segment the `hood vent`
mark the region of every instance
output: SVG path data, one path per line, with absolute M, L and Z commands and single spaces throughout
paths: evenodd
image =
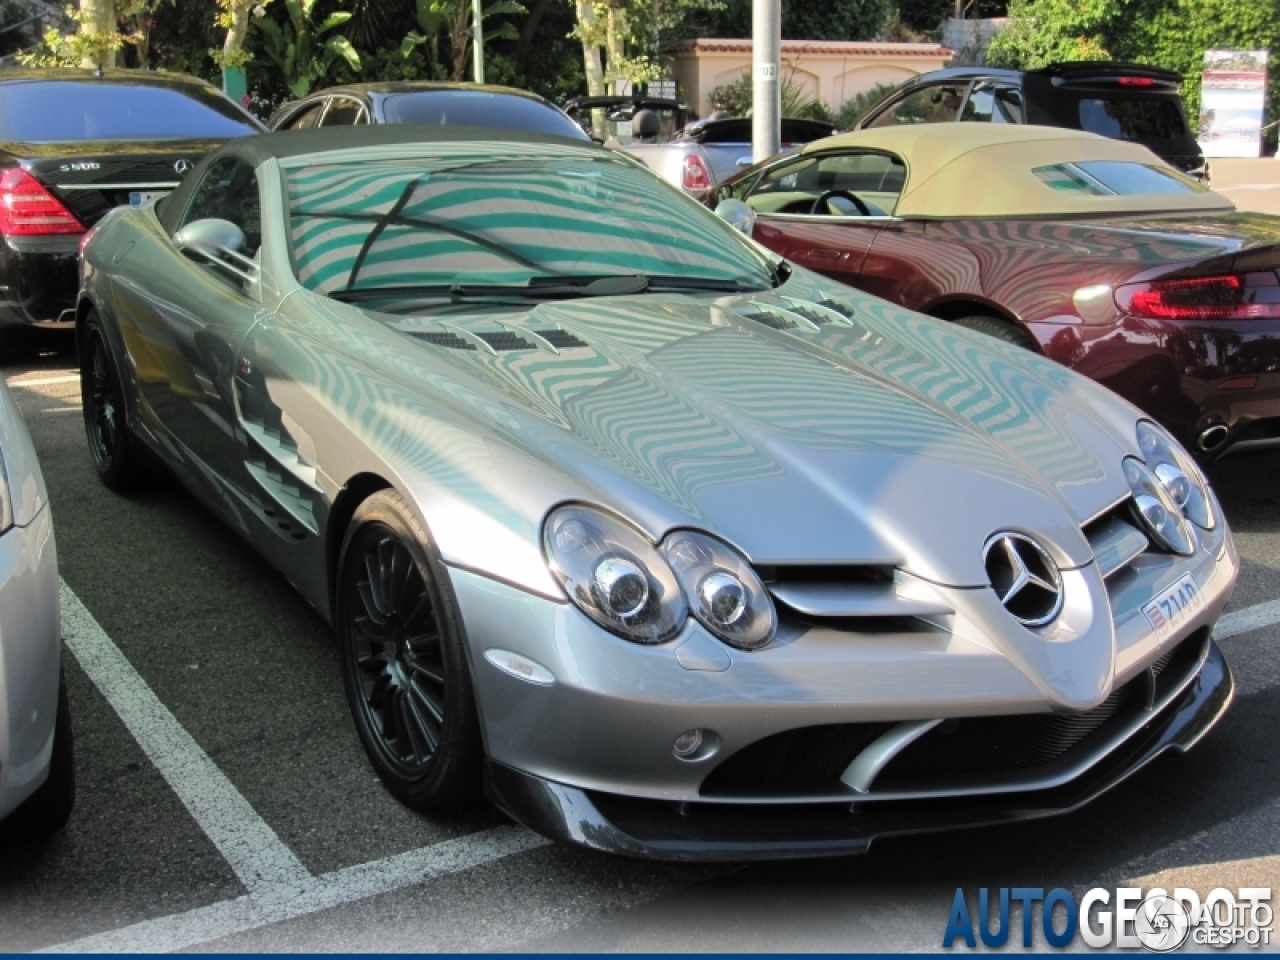
M 453 333 L 445 331 L 406 331 L 411 336 L 436 346 L 458 350 L 476 350 L 475 345 Z
M 797 325 L 794 321 L 781 314 L 765 310 L 757 310 L 747 313 L 739 314 L 745 319 L 751 320 L 776 330 L 787 330 L 794 329 Z
M 850 306 L 844 303 L 828 298 L 826 298 L 819 302 L 819 306 L 832 311 L 847 319 L 854 319 L 855 315 L 854 309 Z
M 496 352 L 503 352 L 515 350 L 531 350 L 536 349 L 534 344 L 510 330 L 503 330 L 494 332 L 476 332 L 475 335 L 484 341 Z
M 410 336 L 436 346 L 448 349 L 474 351 L 482 349 L 494 354 L 515 351 L 532 351 L 540 349 L 554 353 L 560 350 L 587 347 L 587 343 L 571 333 L 558 328 L 544 330 L 508 328 L 495 331 L 476 331 L 458 328 L 457 332 L 450 330 L 403 330 Z

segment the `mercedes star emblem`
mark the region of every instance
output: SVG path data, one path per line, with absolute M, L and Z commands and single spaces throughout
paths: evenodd
M 1043 547 L 1025 535 L 1008 532 L 998 534 L 989 539 L 984 549 L 984 564 L 992 586 L 1001 602 L 1013 617 L 1024 625 L 1033 627 L 1046 625 L 1057 616 L 1063 605 L 1063 584 L 1057 565 Z
M 190 171 L 194 165 L 192 161 L 186 158 L 180 158 L 173 163 L 173 169 L 180 175 L 184 175 Z

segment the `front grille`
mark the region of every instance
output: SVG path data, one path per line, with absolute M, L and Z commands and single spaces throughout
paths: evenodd
M 806 785 L 827 786 L 836 781 L 859 753 L 874 740 L 892 727 L 891 722 L 816 726 L 787 731 L 767 737 L 738 751 L 718 766 L 703 783 L 701 793 L 707 795 L 739 793 L 757 788 Z
M 871 795 L 946 790 L 959 783 L 977 785 L 1023 774 L 1042 776 L 1093 751 L 1103 751 L 1113 731 L 1122 729 L 1154 704 L 1165 703 L 1197 671 L 1209 641 L 1208 630 L 1201 630 L 1165 654 L 1093 709 L 1073 714 L 1032 714 L 954 719 L 941 723 L 893 757 L 873 783 Z M 840 776 L 863 750 L 896 725 L 892 723 L 861 723 L 807 727 L 775 734 L 742 748 L 722 762 L 704 781 L 699 793 L 707 797 L 793 796 L 800 792 L 840 794 Z
M 1015 772 L 1045 765 L 1058 759 L 1115 716 L 1135 692 L 1129 683 L 1091 710 L 1069 715 L 1045 714 L 974 718 L 946 721 L 910 745 L 893 759 L 875 781 L 875 791 L 904 790 L 919 785 L 923 778 Z

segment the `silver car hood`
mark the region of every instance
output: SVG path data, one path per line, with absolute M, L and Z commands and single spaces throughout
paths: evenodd
M 799 272 L 779 291 L 737 296 L 654 294 L 543 303 L 527 311 L 503 312 L 472 304 L 423 317 L 376 316 L 413 346 L 399 363 L 448 363 L 449 374 L 417 381 L 468 384 L 496 402 L 476 425 L 506 489 L 504 499 L 535 528 L 555 502 L 586 499 L 612 508 L 658 539 L 670 529 L 689 525 L 716 533 L 758 563 L 895 564 L 938 584 L 984 586 L 983 544 L 998 529 L 1034 532 L 1067 568 L 1087 564 L 1093 557 L 1080 525 L 1128 495 L 1120 460 L 1133 450 L 1134 411 L 1094 384 L 1037 356 Z M 435 402 L 457 404 L 443 390 Z

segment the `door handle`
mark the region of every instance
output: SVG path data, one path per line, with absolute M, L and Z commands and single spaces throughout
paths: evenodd
M 806 254 L 810 259 L 817 260 L 826 260 L 830 261 L 844 259 L 848 259 L 848 254 L 828 248 L 811 248 Z

